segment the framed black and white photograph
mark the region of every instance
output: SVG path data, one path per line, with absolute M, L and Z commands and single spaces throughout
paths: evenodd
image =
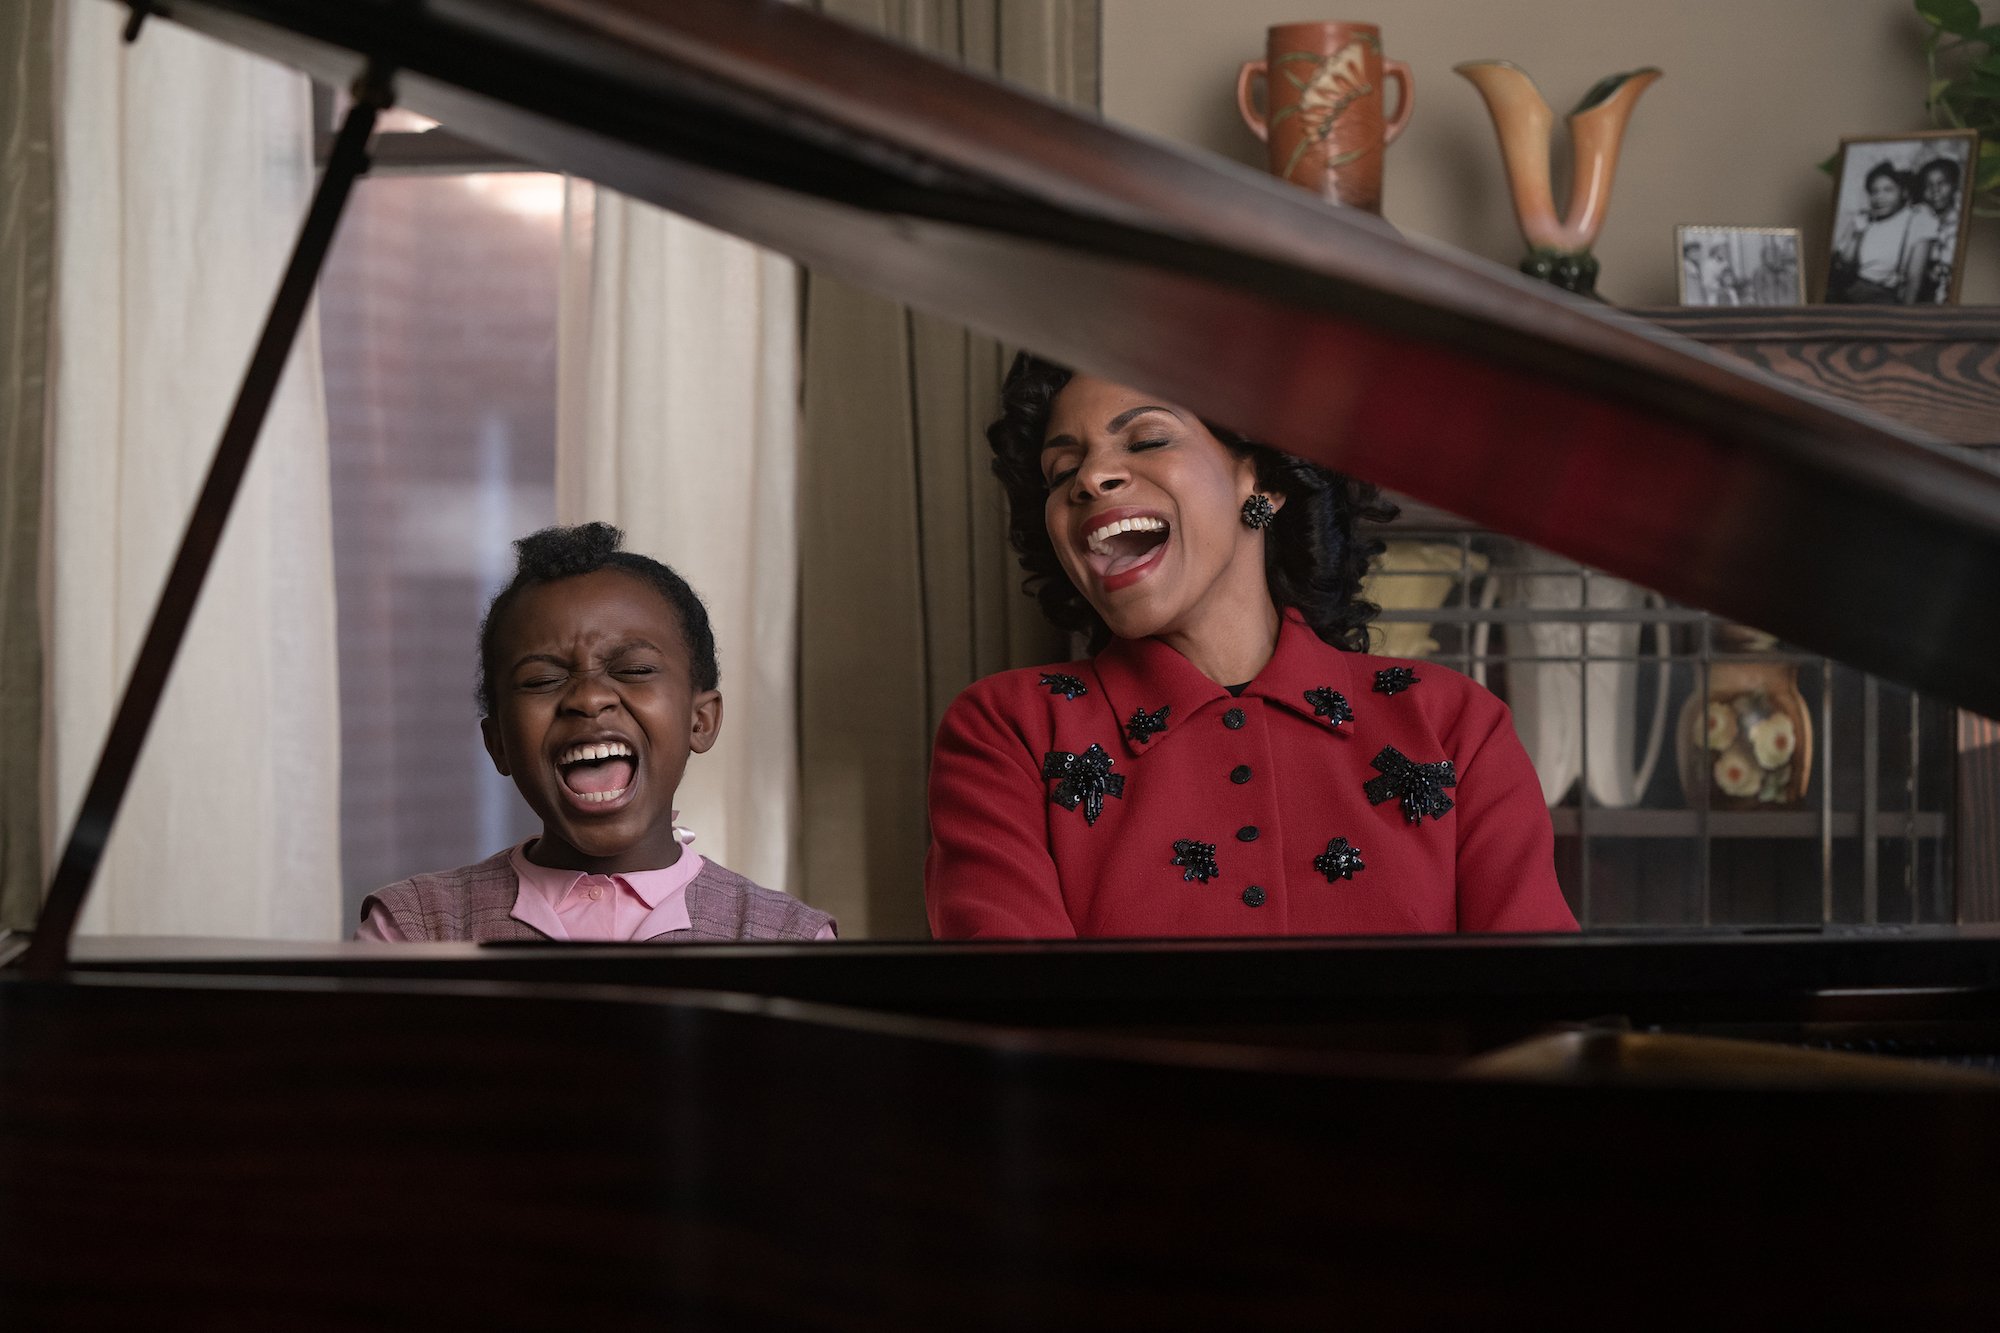
M 1965 200 L 1977 154 L 1977 135 L 1969 131 L 1937 131 L 1843 139 L 1839 158 L 1826 296 L 1829 303 L 1915 305 L 1955 303 L 1962 276 L 1962 259 L 1970 213 Z
M 1787 306 L 1804 304 L 1801 234 L 1800 229 L 1697 225 L 1680 225 L 1674 231 L 1681 264 L 1680 303 L 1685 306 Z

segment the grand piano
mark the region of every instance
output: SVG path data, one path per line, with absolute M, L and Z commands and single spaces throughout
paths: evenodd
M 518 156 L 687 213 L 884 293 L 1127 382 L 1166 384 L 1205 414 L 1482 523 L 1988 714 L 2000 712 L 2000 477 L 1951 450 L 1479 261 L 1421 246 L 1274 182 L 1132 137 L 785 5 L 738 0 L 152 0 L 132 21 L 180 23 L 358 90 L 340 140 L 32 940 L 0 941 L 0 1317 L 7 1327 L 949 1328 L 1910 1324 L 1991 1327 L 2000 1304 L 2000 932 L 1969 927 L 1531 938 L 681 947 L 72 944 L 73 926 L 295 321 L 379 105 L 393 99 Z

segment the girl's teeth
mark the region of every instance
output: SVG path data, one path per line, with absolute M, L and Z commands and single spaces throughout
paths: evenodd
M 604 803 L 614 801 L 622 797 L 629 788 L 621 788 L 611 791 L 588 793 L 573 793 L 580 800 L 586 803 Z
M 632 757 L 632 749 L 622 742 L 578 744 L 563 752 L 558 761 L 564 765 L 580 762 L 605 759 L 613 757 Z

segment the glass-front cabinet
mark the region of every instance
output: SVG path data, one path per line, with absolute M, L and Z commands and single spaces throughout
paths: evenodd
M 1956 711 L 1897 686 L 1508 538 L 1447 524 L 1428 527 L 1422 514 L 1396 525 L 1368 592 L 1384 609 L 1374 632 L 1376 651 L 1434 661 L 1473 676 L 1506 700 L 1541 781 L 1555 830 L 1558 875 L 1580 922 L 1590 929 L 1651 926 L 1949 922 L 1957 918 L 1952 859 Z

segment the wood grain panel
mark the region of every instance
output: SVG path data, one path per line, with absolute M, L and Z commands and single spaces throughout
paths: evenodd
M 2000 308 L 1871 310 L 1830 307 L 1800 307 L 1767 310 L 1718 312 L 1702 309 L 1658 309 L 1639 312 L 1646 318 L 1772 372 L 1955 443 L 1986 448 L 2000 447 Z

